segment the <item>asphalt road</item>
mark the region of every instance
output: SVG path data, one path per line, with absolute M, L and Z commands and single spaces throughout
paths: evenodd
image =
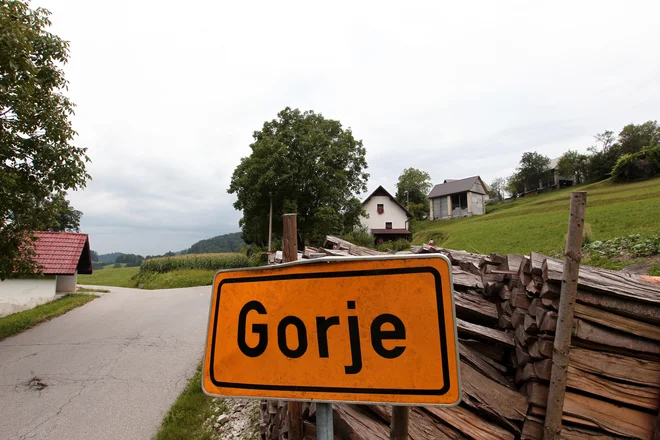
M 156 433 L 164 415 L 184 387 L 202 356 L 208 315 L 210 286 L 193 288 L 149 291 L 136 289 L 110 288 L 112 292 L 64 315 L 0 342 L 0 439 L 149 439 Z

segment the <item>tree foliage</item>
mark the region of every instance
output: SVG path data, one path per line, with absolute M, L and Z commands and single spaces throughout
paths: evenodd
M 504 198 L 504 194 L 507 190 L 507 183 L 505 179 L 500 177 L 496 177 L 492 182 L 490 186 L 489 195 L 490 198 L 495 200 L 502 201 Z
M 267 244 L 269 204 L 272 196 L 273 210 L 273 232 L 276 236 L 282 229 L 282 214 L 290 212 L 297 213 L 299 245 L 320 243 L 327 234 L 349 231 L 359 224 L 359 218 L 363 211 L 360 201 L 354 195 L 366 191 L 367 172 L 366 152 L 361 140 L 356 140 L 350 128 L 344 129 L 339 121 L 328 119 L 311 111 L 302 112 L 287 107 L 279 113 L 276 119 L 265 122 L 261 130 L 254 132 L 250 156 L 243 158 L 233 174 L 228 192 L 237 196 L 234 207 L 243 213 L 240 224 L 245 242 L 263 245 Z
M 221 235 L 211 238 L 199 241 L 194 244 L 188 249 L 181 253 L 190 254 L 215 253 L 238 252 L 245 246 L 245 242 L 241 238 L 241 232 L 233 233 Z
M 523 184 L 526 190 L 531 191 L 537 189 L 539 186 L 539 181 L 541 181 L 547 173 L 550 160 L 548 157 L 536 152 L 525 152 L 522 156 L 517 171 L 518 177 Z
M 70 44 L 47 31 L 50 13 L 42 8 L 30 9 L 27 2 L 15 0 L 0 0 L 0 278 L 34 272 L 36 268 L 33 257 L 31 231 L 49 228 L 58 206 L 54 201 L 68 190 L 84 187 L 89 176 L 86 171 L 86 149 L 71 144 L 75 134 L 69 119 L 75 105 L 62 93 L 68 85 L 61 66 L 68 61 Z
M 569 150 L 560 157 L 557 166 L 557 172 L 562 176 L 574 176 L 577 184 L 584 182 L 587 174 L 589 157 L 585 155 L 572 150 Z
M 50 202 L 53 206 L 51 211 L 52 217 L 50 224 L 45 228 L 51 231 L 70 232 L 80 232 L 80 220 L 83 214 L 83 213 L 71 206 L 69 201 L 65 198 L 63 194 L 58 194 L 53 196 Z
M 417 220 L 422 220 L 428 216 L 430 203 L 427 196 L 432 186 L 430 175 L 426 172 L 413 168 L 408 168 L 403 170 L 398 179 L 395 198 L 409 210 Z

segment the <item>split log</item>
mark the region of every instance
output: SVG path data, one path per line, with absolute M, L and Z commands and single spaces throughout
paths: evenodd
M 459 351 L 461 358 L 477 370 L 483 374 L 503 385 L 513 389 L 513 384 L 502 374 L 507 372 L 507 368 L 485 357 L 473 350 L 463 344 L 459 344 Z
M 496 363 L 502 362 L 505 357 L 505 351 L 501 345 L 497 345 L 492 343 L 484 343 L 484 342 L 471 339 L 467 339 L 459 338 L 459 344 L 464 345 L 474 350 L 483 356 L 484 359 L 489 359 Z
M 522 255 L 518 254 L 508 254 L 506 257 L 506 261 L 505 266 L 507 270 L 519 272 L 521 264 L 523 263 L 524 258 Z
M 636 406 L 657 412 L 660 408 L 660 388 L 655 388 L 629 384 L 608 380 L 596 375 L 583 371 L 569 364 L 567 387 L 579 390 L 614 401 Z
M 511 316 L 511 323 L 514 329 L 518 327 L 523 325 L 524 321 L 525 315 L 527 315 L 527 311 L 524 309 L 519 308 L 515 308 Z
M 483 339 L 488 341 L 497 343 L 510 348 L 514 348 L 514 340 L 513 335 L 509 333 L 505 333 L 501 331 L 471 323 L 457 318 L 457 327 L 459 334 L 463 333 L 479 339 Z
M 525 289 L 520 288 L 516 288 L 511 291 L 510 302 L 513 307 L 521 308 L 527 310 L 531 303 L 532 299 L 527 296 Z
M 516 378 L 515 376 L 516 383 L 521 383 L 536 379 L 538 378 L 535 373 L 533 364 L 528 362 L 522 369 L 518 369 L 516 373 Z
M 533 357 L 538 359 L 543 358 L 551 358 L 553 355 L 553 343 L 550 341 L 540 338 L 533 342 L 529 347 L 529 354 Z
M 486 300 L 479 294 L 471 289 L 466 292 L 454 291 L 454 299 L 456 310 L 456 314 L 458 318 L 474 321 L 488 325 L 495 325 L 498 321 L 498 314 L 496 305 Z
M 518 368 L 525 365 L 531 361 L 531 357 L 527 350 L 520 345 L 516 344 L 515 352 L 518 366 Z
M 427 413 L 420 408 L 415 407 L 410 409 L 409 418 L 409 440 L 444 439 L 460 440 L 468 438 L 463 433 L 467 433 L 466 427 L 459 432 L 432 417 L 429 417 Z M 451 411 L 456 408 L 450 408 Z
M 557 327 L 557 322 L 558 316 L 557 312 L 552 311 L 543 313 L 540 322 L 539 327 L 539 331 L 544 332 L 555 332 Z
M 560 296 L 561 285 L 559 284 L 549 282 L 545 282 L 542 287 L 539 296 L 545 299 L 558 299 Z
M 573 329 L 573 337 L 582 340 L 597 344 L 605 350 L 608 347 L 613 347 L 635 352 L 645 353 L 660 356 L 660 343 L 653 341 L 631 336 L 625 333 L 610 329 L 579 319 L 575 319 Z
M 337 237 L 331 236 L 326 236 L 326 241 L 323 247 L 328 249 L 343 250 L 348 250 L 349 255 L 356 256 L 366 256 L 381 255 L 385 255 L 388 253 L 382 252 L 376 251 L 376 250 L 356 245 L 352 243 Z
M 466 271 L 459 268 L 455 266 L 452 266 L 452 278 L 454 286 L 463 287 L 469 289 L 483 289 L 484 287 L 480 276 Z
M 660 389 L 656 388 L 628 384 L 612 381 L 590 373 L 585 372 L 569 365 L 567 380 L 567 388 L 577 390 L 582 393 L 591 394 L 595 398 L 605 398 L 612 401 L 647 409 L 656 412 L 660 407 Z M 548 386 L 537 382 L 528 382 L 526 385 L 526 393 L 529 403 L 536 406 L 545 407 L 547 403 L 548 393 Z
M 609 402 L 570 392 L 566 392 L 562 421 L 574 423 L 593 428 L 599 428 L 613 434 L 647 440 L 652 440 L 655 416 L 650 414 L 625 407 L 619 406 Z M 536 416 L 545 416 L 545 409 L 532 404 L 529 411 Z
M 543 440 L 543 420 L 531 417 L 527 417 L 524 423 L 521 436 L 521 440 Z
M 660 325 L 660 311 L 655 307 L 650 307 L 647 305 L 621 298 L 608 296 L 597 293 L 590 292 L 582 290 L 578 290 L 577 302 L 583 304 L 589 305 L 621 315 L 630 317 L 657 325 Z
M 638 276 L 622 272 L 618 272 L 586 266 L 581 266 L 579 274 L 578 285 L 580 289 L 587 290 L 611 296 L 616 296 L 655 306 L 659 318 L 660 316 L 660 286 L 641 280 Z M 542 273 L 544 281 L 551 281 L 560 282 L 563 270 L 562 261 L 544 256 L 544 261 L 542 264 Z
M 569 355 L 569 365 L 586 372 L 592 373 L 620 381 L 636 384 L 660 388 L 660 363 L 636 358 L 632 357 L 606 353 L 574 347 L 571 347 Z
M 505 285 L 500 289 L 499 294 L 500 298 L 503 300 L 509 300 L 511 296 L 511 290 L 509 286 Z
M 333 405 L 333 422 L 335 430 L 335 435 L 341 438 L 360 440 L 389 440 L 389 428 L 382 423 L 372 417 L 365 407 L 358 405 L 340 403 Z
M 549 308 L 555 310 L 559 310 L 559 299 L 558 299 L 541 298 L 541 303 L 542 303 L 544 307 Z
M 543 359 L 545 360 L 538 361 L 533 363 L 535 376 L 540 379 L 548 381 L 550 380 L 552 367 L 552 359 Z
M 489 413 L 498 418 L 516 421 L 522 421 L 527 413 L 528 405 L 526 396 L 518 392 L 500 384 L 477 371 L 465 362 L 461 362 L 461 376 L 463 391 L 470 399 L 464 399 L 466 403 L 476 409 Z
M 633 319 L 625 317 L 619 315 L 581 304 L 575 304 L 575 315 L 580 318 L 614 329 L 633 334 L 634 335 L 658 341 L 660 341 L 660 327 Z
M 538 337 L 529 333 L 525 332 L 524 326 L 518 326 L 515 330 L 515 337 L 523 346 L 527 346 L 532 342 L 534 342 L 537 338 Z M 530 315 L 526 315 L 524 316 L 528 316 Z
M 457 406 L 451 408 L 429 407 L 424 408 L 424 410 L 438 419 L 448 424 L 473 439 L 494 440 L 513 440 L 515 435 L 499 426 L 485 420 L 481 417 L 463 406 Z M 430 439 L 436 437 L 426 437 Z
M 499 327 L 502 329 L 512 329 L 513 325 L 511 320 L 511 316 L 505 313 L 504 313 L 500 315 L 498 322 Z
M 536 252 L 530 252 L 531 274 L 542 275 L 543 273 L 543 265 L 544 261 L 548 258 L 544 255 Z
M 525 315 L 523 327 L 525 332 L 529 334 L 535 334 L 537 333 L 539 328 L 537 324 L 536 319 L 535 317 L 529 314 Z

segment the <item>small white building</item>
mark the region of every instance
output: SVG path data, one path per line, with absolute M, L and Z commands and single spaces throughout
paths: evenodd
M 58 293 L 71 293 L 76 291 L 77 274 L 92 274 L 92 268 L 91 253 L 87 234 L 62 232 L 34 232 L 35 239 L 34 243 L 35 259 L 39 267 L 39 272 L 31 276 L 25 276 L 0 281 L 0 317 L 31 308 L 55 299 Z
M 435 185 L 427 197 L 430 199 L 430 219 L 434 220 L 468 217 L 474 215 L 482 215 L 486 213 L 485 207 L 488 199 L 488 188 L 478 175 L 472 177 L 456 180 L 447 179 L 441 184 Z
M 362 204 L 367 216 L 362 218 L 362 225 L 368 229 L 374 236 L 376 242 L 389 241 L 410 237 L 409 226 L 409 222 L 412 217 L 411 213 L 388 192 L 381 185 L 372 193 L 366 198 Z

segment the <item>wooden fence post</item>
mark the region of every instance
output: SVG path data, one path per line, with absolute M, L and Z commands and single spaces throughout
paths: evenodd
M 544 440 L 559 440 L 562 427 L 562 417 L 566 387 L 570 344 L 573 322 L 579 272 L 579 265 L 582 253 L 582 238 L 586 206 L 586 192 L 572 192 L 571 197 L 569 221 L 565 252 L 558 316 L 553 352 L 551 376 L 544 429 Z
M 298 256 L 297 243 L 297 221 L 296 214 L 283 214 L 283 262 L 297 261 Z M 302 402 L 289 401 L 287 406 L 288 408 L 288 440 L 303 440 L 302 408 Z

